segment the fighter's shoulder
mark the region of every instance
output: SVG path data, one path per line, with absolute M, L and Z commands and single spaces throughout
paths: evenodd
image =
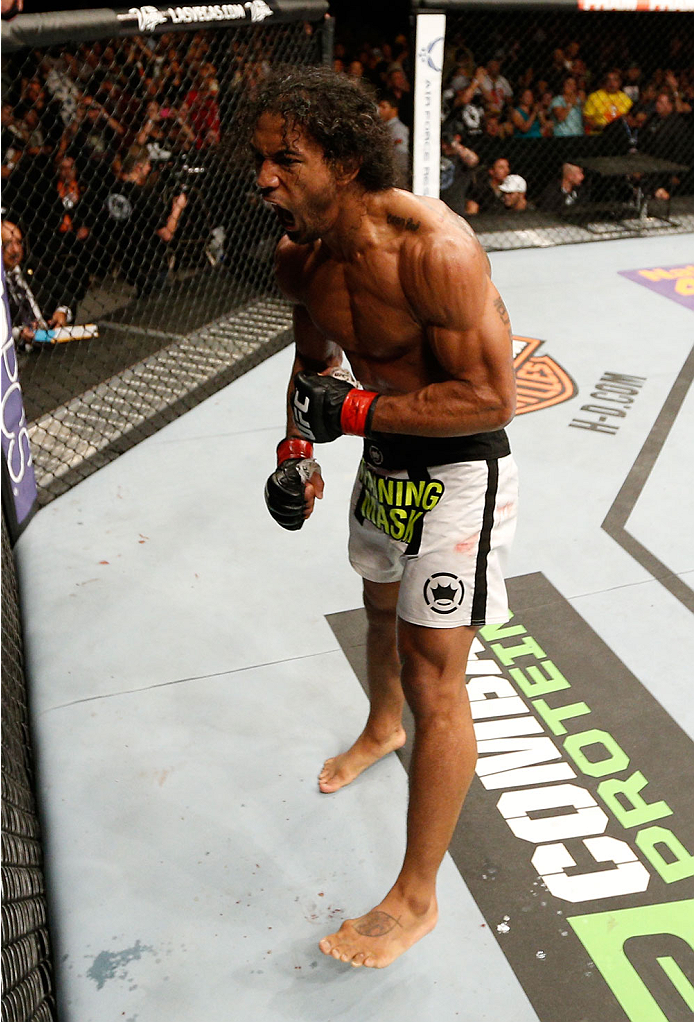
M 275 273 L 278 284 L 285 297 L 294 302 L 301 302 L 304 294 L 309 262 L 313 253 L 313 245 L 300 245 L 292 242 L 285 234 L 278 243 L 275 253 Z
M 453 276 L 463 288 L 468 280 L 474 281 L 480 274 L 489 276 L 489 261 L 474 232 L 467 222 L 440 200 L 411 196 L 416 203 L 417 216 L 411 214 L 409 220 L 412 224 L 400 250 L 400 262 L 401 276 L 416 283 L 416 292 L 421 292 L 427 281 L 436 282 Z

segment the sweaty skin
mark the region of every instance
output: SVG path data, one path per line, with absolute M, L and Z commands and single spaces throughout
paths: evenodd
M 341 363 L 343 351 L 362 386 L 381 392 L 372 425 L 374 431 L 436 436 L 466 435 L 500 428 L 514 416 L 515 396 L 509 316 L 490 276 L 489 261 L 471 229 L 443 203 L 396 189 L 367 193 L 355 183 L 356 170 L 328 168 L 319 147 L 297 130 L 285 133 L 281 116 L 263 113 L 253 139 L 260 190 L 287 230 L 276 251 L 277 280 L 286 296 L 296 303 L 294 320 L 297 355 L 295 370 L 321 371 Z M 291 434 L 297 434 L 290 416 Z
M 437 200 L 426 200 L 398 190 L 366 195 L 359 250 L 345 258 L 318 241 L 310 245 L 297 245 L 285 236 L 277 250 L 277 277 L 285 294 L 296 302 L 294 323 L 297 342 L 297 367 L 319 370 L 340 362 L 343 351 L 363 387 L 380 392 L 372 427 L 375 431 L 435 436 L 458 436 L 499 428 L 509 422 L 515 408 L 510 325 L 506 309 L 490 278 L 488 258 L 465 222 Z
M 442 203 L 393 188 L 367 192 L 357 179 L 358 164 L 328 165 L 319 146 L 301 130 L 285 123 L 279 114 L 263 113 L 257 123 L 252 142 L 258 187 L 286 232 L 277 248 L 276 273 L 282 291 L 294 304 L 295 359 L 293 371 L 323 372 L 342 363 L 343 352 L 363 387 L 380 393 L 371 425 L 375 432 L 441 437 L 467 435 L 500 429 L 513 417 L 515 399 L 510 322 L 507 311 L 491 280 L 489 261 L 468 225 Z M 465 689 L 464 670 L 475 628 L 429 629 L 398 620 L 396 636 L 397 583 L 379 584 L 364 581 L 369 633 L 366 640 L 372 708 L 364 731 L 348 751 L 326 761 L 318 781 L 322 792 L 334 792 L 406 740 L 400 717 L 405 694 L 414 712 L 416 728 L 410 779 L 407 850 L 401 873 L 383 901 L 363 917 L 347 921 L 318 945 L 324 953 L 354 966 L 385 967 L 433 928 L 437 918 L 435 880 L 474 770 L 476 747 Z M 323 492 L 322 477 L 316 472 L 305 488 L 307 518 Z M 299 436 L 292 415 L 290 382 L 287 436 Z

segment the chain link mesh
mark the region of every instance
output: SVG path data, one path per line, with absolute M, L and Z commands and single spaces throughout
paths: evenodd
M 2 178 L 3 248 L 9 300 L 40 501 L 47 502 L 289 342 L 290 312 L 275 290 L 272 265 L 279 227 L 255 195 L 252 171 L 236 126 L 245 95 L 272 62 L 307 64 L 321 61 L 320 30 L 309 22 L 206 31 L 25 51 L 3 58 Z M 20 618 L 13 559 L 3 516 L 2 553 L 2 1014 L 3 1022 L 52 1022 L 55 1008 L 39 827 L 34 797 Z
M 690 15 L 673 13 L 541 11 L 536 7 L 524 10 L 474 9 L 447 13 L 442 104 L 442 160 L 441 197 L 471 222 L 487 250 L 533 247 L 694 229 L 694 42 Z
M 290 342 L 290 314 L 273 285 L 272 254 L 281 230 L 257 198 L 236 126 L 244 98 L 271 63 L 310 64 L 321 60 L 319 25 L 300 23 L 180 33 L 26 51 L 3 58 L 2 158 L 4 242 L 11 307 L 40 501 L 48 501 Z M 487 249 L 517 248 L 694 228 L 694 42 L 684 15 L 539 13 L 530 11 L 475 10 L 448 15 L 443 94 L 442 198 L 468 218 Z M 13 562 L 3 518 L 2 557 L 2 885 L 2 1017 L 10 1022 L 48 1022 L 55 1017 L 40 838 L 34 800 L 20 622 Z M 585 125 L 592 98 L 614 68 L 633 105 L 627 121 L 606 103 L 605 125 Z M 522 210 L 489 187 L 490 169 L 500 157 L 524 184 Z M 595 162 L 630 154 L 672 161 L 682 169 L 625 174 Z M 584 171 L 581 183 L 561 180 L 566 164 Z M 400 66 L 412 80 L 412 61 L 404 48 Z M 462 162 L 458 145 L 475 154 L 475 167 Z M 398 81 L 386 67 L 383 85 L 397 90 Z M 576 80 L 576 100 L 566 96 L 566 78 Z M 657 108 L 664 94 L 672 109 Z
M 2 530 L 2 893 L 2 1022 L 34 1022 L 55 1020 L 55 1007 L 52 992 L 52 975 L 39 828 L 34 797 L 28 713 L 23 664 L 23 648 L 14 562 L 3 515 Z
M 246 96 L 270 65 L 319 63 L 323 23 L 292 22 L 96 42 L 73 47 L 57 47 L 13 54 L 3 62 L 3 243 L 11 311 L 40 503 L 48 501 L 289 342 L 290 314 L 273 281 L 273 252 L 281 230 L 258 198 L 238 120 Z

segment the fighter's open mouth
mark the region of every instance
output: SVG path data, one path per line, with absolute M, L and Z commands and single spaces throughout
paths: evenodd
M 281 225 L 285 230 L 289 230 L 295 225 L 295 221 L 293 215 L 290 211 L 274 204 L 273 209 Z

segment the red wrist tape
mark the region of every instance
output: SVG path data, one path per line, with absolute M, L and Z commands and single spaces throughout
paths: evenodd
M 313 444 L 308 440 L 298 437 L 287 437 L 278 444 L 277 449 L 277 462 L 278 466 L 283 462 L 289 459 L 298 458 L 303 459 L 312 458 L 313 454 Z
M 369 433 L 374 406 L 379 394 L 375 392 L 353 389 L 348 394 L 342 406 L 340 417 L 340 423 L 343 433 L 350 435 L 365 436 Z

